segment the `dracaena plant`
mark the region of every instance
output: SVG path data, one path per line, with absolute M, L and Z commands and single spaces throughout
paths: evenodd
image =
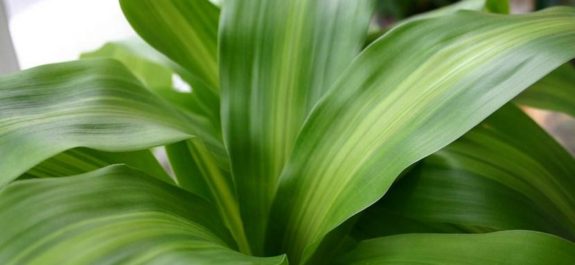
M 575 8 L 559 7 L 525 15 L 492 14 L 488 11 L 506 12 L 506 1 L 468 1 L 400 23 L 368 45 L 364 45 L 375 2 L 366 0 L 226 0 L 221 8 L 206 0 L 120 0 L 124 13 L 135 30 L 155 51 L 136 42 L 109 44 L 78 61 L 44 66 L 0 77 L 0 264 L 16 264 L 474 264 L 575 264 L 575 159 L 517 107 L 518 103 L 574 114 L 573 66 L 564 63 L 575 57 Z M 171 174 L 165 172 L 148 148 L 164 146 Z M 177 92 L 171 76 L 176 75 L 191 86 L 191 92 Z M 454 12 L 462 8 L 478 10 Z

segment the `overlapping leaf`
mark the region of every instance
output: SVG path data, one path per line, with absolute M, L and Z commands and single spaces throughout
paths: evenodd
M 419 232 L 452 231 L 480 232 L 513 229 L 529 229 L 552 233 L 570 239 L 575 239 L 575 198 L 571 191 L 575 190 L 575 160 L 556 142 L 516 107 L 509 105 L 500 110 L 456 142 L 427 158 L 398 182 L 383 199 L 365 212 L 357 225 L 364 236 L 373 237 L 389 234 Z M 403 225 L 397 223 L 400 219 Z
M 211 127 L 206 126 L 197 129 L 203 130 L 203 135 L 208 135 L 215 145 L 207 146 L 204 139 L 198 138 L 165 146 L 171 166 L 174 170 L 176 183 L 183 188 L 211 201 L 217 206 L 227 226 L 231 228 L 233 236 L 237 239 L 241 250 L 246 253 L 250 252 L 239 212 L 239 207 L 235 194 L 235 190 L 229 172 L 229 166 L 226 152 L 221 143 L 219 115 L 213 115 L 213 108 L 205 108 L 201 97 L 197 97 L 201 90 L 188 93 L 176 92 L 172 87 L 171 77 L 174 73 L 168 59 L 164 58 L 146 48 L 145 44 L 133 41 L 125 43 L 110 43 L 96 51 L 83 55 L 83 58 L 112 58 L 120 61 L 131 70 L 160 96 L 169 101 L 191 115 L 203 117 L 210 121 Z M 179 70 L 176 66 L 174 71 Z
M 57 179 L 29 180 L 14 183 L 0 191 L 0 226 L 6 228 L 0 235 L 0 259 L 3 264 L 39 264 L 43 265 L 58 264 L 249 264 L 287 264 L 284 257 L 268 258 L 249 257 L 233 250 L 234 246 L 225 228 L 219 221 L 213 207 L 205 201 L 184 191 L 151 178 L 139 172 L 122 167 L 115 166 L 78 176 Z
M 300 133 L 292 154 L 282 174 L 279 191 L 274 204 L 272 216 L 274 225 L 269 242 L 280 242 L 281 246 L 296 263 L 303 261 L 312 253 L 321 238 L 329 231 L 380 198 L 403 169 L 455 140 L 530 85 L 557 67 L 575 56 L 575 10 L 571 8 L 556 8 L 528 15 L 510 16 L 463 12 L 448 16 L 411 22 L 393 30 L 367 48 L 342 75 L 328 95 L 315 107 Z
M 188 138 L 196 134 L 201 135 L 203 131 L 198 129 L 207 122 L 199 118 L 183 115 L 147 90 L 120 64 L 111 60 L 92 60 L 43 66 L 0 78 L 0 151 L 3 155 L 0 164 L 0 183 L 5 184 L 38 163 L 65 150 L 77 147 L 84 147 L 113 152 L 139 150 Z
M 225 142 L 230 153 L 233 174 L 236 183 L 248 234 L 257 253 L 261 252 L 269 209 L 276 187 L 276 182 L 285 161 L 291 152 L 296 135 L 308 112 L 360 50 L 366 34 L 372 10 L 373 0 L 350 1 L 342 0 L 331 1 L 281 0 L 255 0 L 251 1 L 230 1 L 225 3 L 220 26 L 220 57 L 222 96 L 222 119 Z
M 542 79 L 516 98 L 515 101 L 520 104 L 537 108 L 561 112 L 568 114 L 575 118 L 575 67 L 571 64 L 565 64 Z

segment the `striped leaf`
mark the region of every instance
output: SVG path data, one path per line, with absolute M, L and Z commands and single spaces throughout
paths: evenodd
M 343 0 L 328 1 L 284 0 L 254 0 L 250 1 L 229 1 L 224 4 L 220 29 L 220 57 L 222 96 L 222 118 L 225 143 L 230 153 L 232 171 L 236 184 L 248 235 L 256 253 L 261 253 L 270 205 L 275 192 L 277 179 L 284 164 L 292 149 L 296 135 L 308 112 L 360 50 L 364 41 L 372 9 L 372 0 L 351 1 Z
M 4 265 L 35 264 L 43 265 L 82 264 L 256 264 L 260 265 L 287 264 L 284 257 L 268 258 L 250 257 L 236 252 L 228 234 L 210 204 L 184 191 L 151 178 L 142 173 L 122 167 L 114 166 L 82 175 L 65 178 L 21 181 L 10 185 L 0 192 L 0 226 L 6 228 L 0 235 L 0 259 Z
M 175 174 L 175 183 L 181 187 L 213 202 L 219 210 L 221 215 L 237 241 L 241 250 L 246 253 L 250 253 L 241 218 L 234 185 L 231 179 L 227 154 L 220 142 L 219 115 L 213 115 L 213 108 L 204 108 L 205 104 L 197 94 L 203 91 L 195 89 L 190 93 L 178 93 L 171 87 L 172 67 L 167 59 L 162 59 L 152 51 L 145 49 L 145 44 L 136 42 L 128 43 L 110 43 L 98 50 L 82 56 L 96 58 L 112 58 L 120 61 L 131 70 L 160 96 L 187 112 L 208 119 L 213 127 L 202 127 L 206 134 L 212 136 L 218 144 L 217 146 L 206 146 L 203 139 L 197 137 L 191 140 L 168 145 L 165 149 L 171 166 Z M 164 78 L 166 70 L 170 77 L 169 81 Z M 178 71 L 177 66 L 174 71 Z
M 575 56 L 575 8 L 556 8 L 528 15 L 514 16 L 486 14 L 464 11 L 448 16 L 411 22 L 393 30 L 369 46 L 341 76 L 327 95 L 321 100 L 307 119 L 282 175 L 272 214 L 273 231 L 269 236 L 269 242 L 278 244 L 277 249 L 284 249 L 295 263 L 303 262 L 312 253 L 323 236 L 350 217 L 372 204 L 384 194 L 403 169 L 455 140 L 537 80 Z
M 92 60 L 43 66 L 0 78 L 0 152 L 3 156 L 0 166 L 0 185 L 10 181 L 40 162 L 61 152 L 76 147 L 87 147 L 103 151 L 118 152 L 140 150 L 188 138 L 203 131 L 198 129 L 205 121 L 183 115 L 147 90 L 119 63 L 109 60 Z
M 171 0 L 165 1 L 143 0 L 120 0 L 122 8 L 127 19 L 138 34 L 152 46 L 189 71 L 194 80 L 191 86 L 198 86 L 202 84 L 217 93 L 219 86 L 217 55 L 217 40 L 219 9 L 207 0 Z

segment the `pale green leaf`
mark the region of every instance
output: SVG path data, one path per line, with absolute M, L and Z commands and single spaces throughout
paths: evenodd
M 156 87 L 170 87 L 172 84 L 173 71 L 170 69 L 145 57 L 138 54 L 132 50 L 134 45 L 129 45 L 123 42 L 116 42 L 112 43 L 108 43 L 96 50 L 95 50 L 81 54 L 80 59 L 111 58 L 115 59 L 121 62 L 130 69 L 133 74 L 147 87 L 153 88 Z
M 184 191 L 151 178 L 140 172 L 123 167 L 115 166 L 82 175 L 64 178 L 20 181 L 12 184 L 0 191 L 0 226 L 6 228 L 0 235 L 0 261 L 4 265 L 36 264 L 40 265 L 85 264 L 256 264 L 260 265 L 287 264 L 285 257 L 265 258 L 250 257 L 234 251 L 227 232 L 209 203 Z

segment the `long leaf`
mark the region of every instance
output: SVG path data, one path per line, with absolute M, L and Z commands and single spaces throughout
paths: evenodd
M 430 234 L 414 234 L 385 237 L 361 242 L 358 247 L 336 264 L 357 265 L 402 265 L 407 264 L 430 265 L 484 265 L 488 264 L 507 265 L 569 265 L 575 263 L 575 244 L 557 237 L 542 233 L 527 231 L 506 231 L 479 235 L 456 234 L 452 235 Z
M 479 232 L 514 229 L 523 229 L 536 230 L 555 234 L 570 239 L 575 239 L 575 197 L 572 192 L 575 188 L 575 159 L 522 112 L 511 104 L 501 109 L 463 137 L 440 151 L 423 160 L 421 164 L 397 182 L 383 199 L 366 211 L 357 225 L 365 236 L 373 237 L 393 233 L 427 232 L 444 231 L 451 232 L 454 226 L 468 232 Z M 420 224 L 409 227 L 395 224 L 396 219 L 410 220 Z
M 562 112 L 575 117 L 575 67 L 571 64 L 565 64 L 549 74 L 516 98 L 515 101 L 520 104 L 537 108 L 555 111 Z
M 0 235 L 0 262 L 5 265 L 28 264 L 39 264 L 43 265 L 58 264 L 238 264 L 287 264 L 284 257 L 268 258 L 249 257 L 234 251 L 227 232 L 210 205 L 201 199 L 181 190 L 153 179 L 139 172 L 122 167 L 116 166 L 77 176 L 57 179 L 30 180 L 14 183 L 0 191 L 0 226 L 5 228 Z
M 495 15 L 464 11 L 448 16 L 411 22 L 393 30 L 367 48 L 342 75 L 330 92 L 314 109 L 300 133 L 294 150 L 281 176 L 280 188 L 273 207 L 270 243 L 280 243 L 295 263 L 305 262 L 325 234 L 347 219 L 381 198 L 403 169 L 455 140 L 537 80 L 575 56 L 575 8 L 556 8 L 528 15 L 514 16 Z
M 255 0 L 251 1 L 230 1 L 225 3 L 222 15 L 220 34 L 220 57 L 222 96 L 222 118 L 225 142 L 230 153 L 233 176 L 236 182 L 247 232 L 257 254 L 262 252 L 268 213 L 276 187 L 276 182 L 285 161 L 291 152 L 296 135 L 308 112 L 360 50 L 366 34 L 372 9 L 372 0 L 348 1 L 344 0 L 328 1 L 313 1 Z
M 188 138 L 203 133 L 200 129 L 207 121 L 185 116 L 142 87 L 140 83 L 120 64 L 111 60 L 91 60 L 86 61 L 49 65 L 36 68 L 0 78 L 0 152 L 2 156 L 0 163 L 0 185 L 8 182 L 40 162 L 65 150 L 77 147 L 87 147 L 99 150 L 114 152 L 140 150 Z

